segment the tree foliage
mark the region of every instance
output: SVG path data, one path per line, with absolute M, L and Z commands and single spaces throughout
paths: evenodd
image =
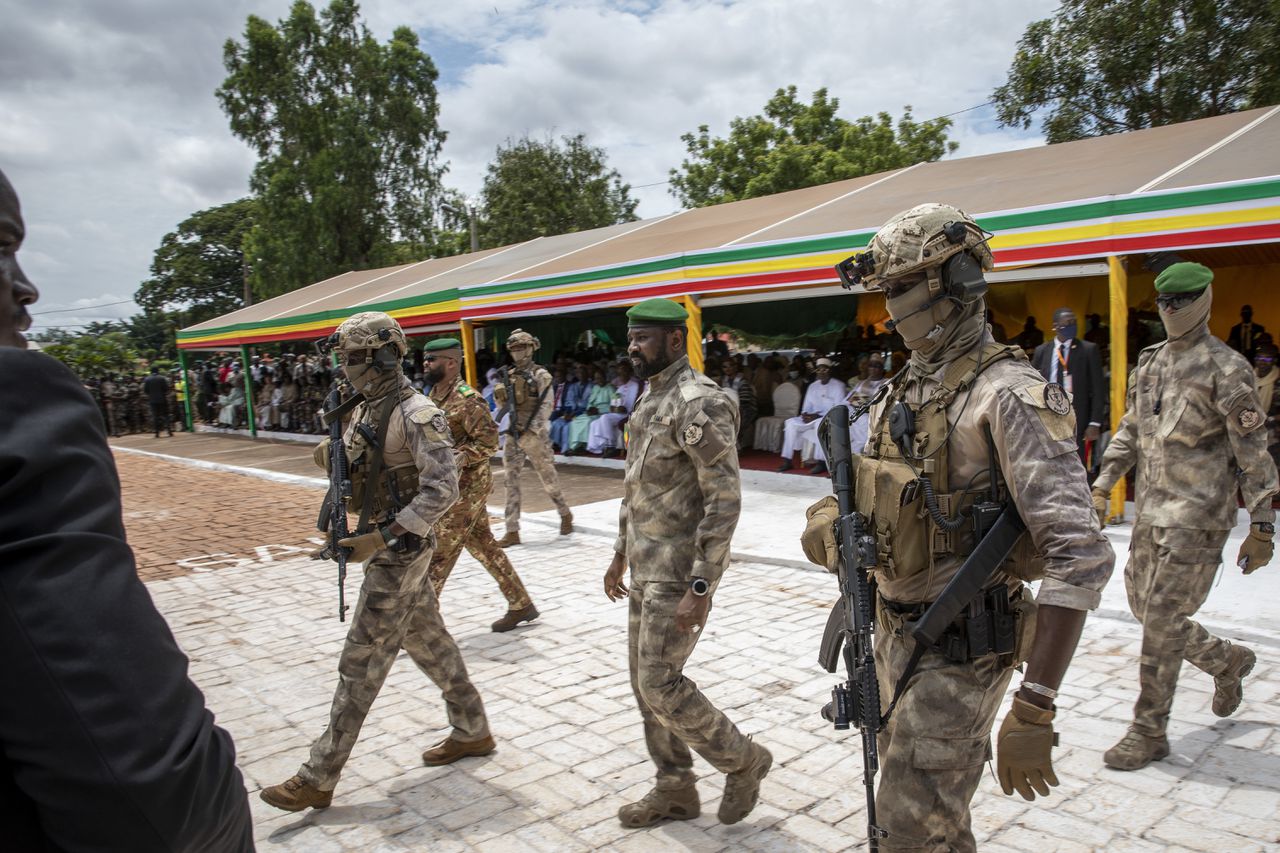
M 498 147 L 494 160 L 489 164 L 481 195 L 480 243 L 485 247 L 504 245 L 539 237 L 591 229 L 634 220 L 638 201 L 630 197 L 630 185 L 623 182 L 617 170 L 609 168 L 605 151 L 589 144 L 583 134 L 562 137 L 559 142 L 551 138 L 539 140 L 526 136 Z
M 444 168 L 437 160 L 445 134 L 438 128 L 437 69 L 409 27 L 398 27 L 387 44 L 378 44 L 361 20 L 356 0 L 334 0 L 319 14 L 307 0 L 298 0 L 277 27 L 257 16 L 249 16 L 243 42 L 227 41 L 223 59 L 228 75 L 216 93 L 234 134 L 248 143 L 260 158 L 250 181 L 258 201 L 258 214 L 246 242 L 254 292 L 269 297 L 344 271 L 379 265 L 402 255 L 404 243 L 419 248 L 419 257 L 430 252 L 435 202 Z
M 1037 112 L 1048 109 L 1042 127 L 1050 143 L 1164 125 L 1276 103 L 1280 98 L 1280 5 L 1272 0 L 1067 0 L 1052 18 L 1031 22 L 1019 42 L 1006 82 L 992 93 L 1002 125 L 1029 128 Z
M 147 311 L 183 309 L 183 320 L 188 324 L 198 323 L 242 307 L 245 268 L 244 242 L 253 225 L 255 206 L 254 199 L 245 198 L 234 202 L 196 212 L 180 223 L 175 231 L 165 235 L 155 253 L 151 267 L 151 278 L 141 284 L 134 297 L 135 301 Z
M 43 345 L 43 351 L 63 362 L 78 376 L 85 378 L 100 377 L 109 373 L 130 373 L 134 371 L 138 355 L 132 346 L 127 334 L 122 331 L 114 331 L 103 334 L 62 335 L 60 342 Z
M 682 136 L 688 155 L 679 169 L 671 169 L 671 192 L 687 206 L 694 207 L 757 197 L 880 172 L 938 159 L 959 146 L 946 138 L 951 121 L 946 118 L 915 122 L 908 105 L 895 125 L 891 116 L 884 112 L 850 121 L 838 117 L 839 100 L 829 97 L 826 87 L 816 91 L 810 104 L 799 101 L 795 85 L 777 91 L 764 108 L 763 115 L 733 118 L 727 138 L 712 137 L 706 124 Z

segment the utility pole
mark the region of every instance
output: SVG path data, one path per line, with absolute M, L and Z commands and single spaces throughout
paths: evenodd
M 247 307 L 253 304 L 252 292 L 249 277 L 249 267 L 247 261 L 247 256 L 242 251 L 242 269 L 243 291 L 243 307 Z
M 469 222 L 470 234 L 470 250 L 473 254 L 479 250 L 477 226 L 474 201 L 469 199 L 467 202 L 467 210 Z

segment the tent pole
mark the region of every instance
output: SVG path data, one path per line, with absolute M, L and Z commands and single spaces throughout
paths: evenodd
M 460 334 L 463 346 L 465 375 L 467 384 L 477 391 L 481 388 L 477 383 L 477 374 L 473 327 L 471 321 L 464 319 L 460 319 Z
M 698 304 L 695 296 L 690 294 L 680 298 L 689 314 L 686 323 L 687 336 L 687 352 L 690 363 L 693 368 L 701 372 L 705 372 L 702 345 L 703 331 L 701 309 Z
M 1127 299 L 1127 274 L 1124 257 L 1119 256 L 1109 256 L 1110 325 L 1111 395 L 1110 427 L 1114 434 L 1125 411 L 1128 372 L 1127 339 L 1128 306 Z M 1124 516 L 1125 479 L 1121 478 L 1112 489 L 1110 519 L 1122 520 Z
M 254 397 L 250 369 L 249 349 L 243 343 L 240 347 L 241 360 L 246 396 L 246 410 L 249 429 L 252 437 L 256 438 L 257 434 L 254 406 Z
M 185 350 L 178 348 L 178 356 L 181 380 L 183 384 L 183 415 L 187 431 L 194 434 L 194 429 L 191 402 L 192 392 Z

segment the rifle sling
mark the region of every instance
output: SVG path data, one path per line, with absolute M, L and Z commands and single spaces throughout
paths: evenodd
M 369 469 L 366 475 L 366 485 L 363 503 L 356 530 L 356 535 L 361 535 L 367 532 L 366 525 L 372 510 L 374 495 L 383 468 L 385 439 L 388 430 L 391 413 L 399 404 L 399 393 L 393 393 L 387 395 L 378 414 L 377 442 L 373 449 L 373 457 L 369 463 Z
M 330 426 L 335 419 L 341 418 L 353 409 L 360 403 L 365 402 L 364 394 L 356 393 L 342 402 L 333 409 L 322 413 L 322 417 L 325 427 Z

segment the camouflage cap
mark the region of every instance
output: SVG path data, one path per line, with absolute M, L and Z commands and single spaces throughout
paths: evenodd
M 1162 294 L 1197 293 L 1205 289 L 1213 280 L 1213 271 L 1201 264 L 1192 262 L 1180 262 L 1166 268 L 1155 278 L 1155 290 Z
M 376 350 L 389 343 L 394 343 L 401 357 L 408 353 L 408 344 L 402 329 L 393 318 L 382 312 L 362 312 L 351 316 L 339 326 L 331 339 L 335 349 L 345 352 L 367 349 Z
M 984 270 L 991 270 L 994 260 L 986 241 L 987 235 L 972 218 L 955 206 L 939 203 L 924 203 L 897 214 L 878 230 L 870 242 L 867 251 L 857 256 L 868 260 L 861 276 L 863 284 L 870 288 L 881 288 L 886 280 L 938 267 L 955 254 L 967 250 L 978 260 Z
M 665 327 L 669 326 L 684 327 L 689 315 L 684 306 L 670 299 L 654 298 L 637 304 L 627 311 L 628 327 Z
M 540 341 L 536 336 L 517 328 L 509 336 L 506 342 L 507 350 L 517 346 L 532 346 L 535 351 L 540 348 Z

